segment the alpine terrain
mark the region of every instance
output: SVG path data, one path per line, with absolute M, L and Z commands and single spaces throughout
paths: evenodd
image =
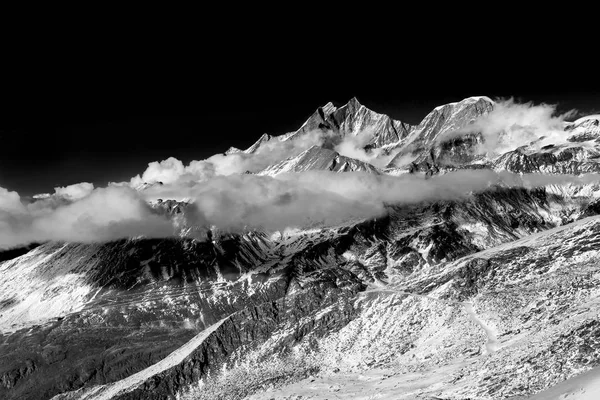
M 199 184 L 200 195 L 168 196 L 171 181 L 141 178 L 130 189 L 146 199 L 152 213 L 173 222 L 176 235 L 130 236 L 108 241 L 39 241 L 7 249 L 0 254 L 0 399 L 256 399 L 600 399 L 600 178 L 600 116 L 587 116 L 570 123 L 557 116 L 542 115 L 528 120 L 525 114 L 536 107 L 472 97 L 433 109 L 418 125 L 408 124 L 370 110 L 354 98 L 340 108 L 330 103 L 318 108 L 299 129 L 276 136 L 265 134 L 246 150 L 232 148 L 213 158 L 242 168 L 233 172 L 218 169 L 204 181 L 185 169 L 186 185 Z M 234 189 L 254 181 L 261 189 L 233 200 L 249 207 L 220 225 L 198 215 L 213 182 L 235 182 Z M 293 193 L 282 193 L 264 215 L 254 198 L 267 198 L 273 184 L 306 186 L 316 194 L 302 202 L 306 207 L 281 208 L 298 200 Z M 231 199 L 222 196 L 211 210 L 223 209 Z M 319 188 L 335 191 L 336 196 L 319 197 Z

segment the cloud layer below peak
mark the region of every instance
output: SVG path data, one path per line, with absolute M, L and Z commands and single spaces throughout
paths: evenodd
M 426 179 L 422 176 L 409 174 L 400 176 L 378 175 L 357 172 L 335 173 L 328 171 L 312 171 L 268 177 L 243 172 L 256 172 L 317 145 L 334 149 L 343 155 L 382 166 L 394 155 L 363 149 L 373 138 L 374 133 L 368 130 L 343 137 L 336 136 L 330 131 L 315 130 L 285 141 L 275 138 L 265 142 L 253 153 L 218 154 L 204 160 L 192 161 L 187 165 L 173 157 L 149 163 L 147 169 L 127 182 L 113 183 L 101 189 L 88 182 L 54 188 L 54 193 L 35 196 L 32 201 L 25 201 L 15 192 L 0 187 L 0 248 L 51 240 L 75 242 L 106 241 L 135 236 L 154 237 L 178 236 L 181 220 L 171 218 L 149 204 L 159 199 L 185 200 L 190 203 L 185 209 L 185 224 L 207 228 L 213 226 L 232 231 L 251 229 L 279 231 L 289 228 L 304 228 L 328 226 L 385 215 L 388 205 L 461 198 L 497 185 L 532 188 L 549 185 L 569 185 L 600 184 L 599 175 L 584 176 L 498 173 L 490 170 L 461 170 Z M 518 104 L 510 100 L 497 103 L 493 111 L 451 135 L 479 132 L 484 136 L 484 152 L 501 152 L 545 137 L 554 140 L 564 140 L 564 115 L 556 115 L 555 107 L 546 105 Z
M 399 205 L 428 201 L 458 199 L 497 185 L 530 188 L 555 184 L 600 184 L 600 175 L 590 175 L 579 177 L 564 175 L 521 175 L 483 170 L 462 170 L 426 179 L 415 174 L 396 177 L 355 172 L 341 173 L 318 171 L 280 175 L 275 178 L 250 174 L 219 176 L 201 182 L 184 180 L 149 187 L 141 192 L 125 186 L 112 185 L 105 188 L 95 188 L 87 195 L 76 200 L 65 200 L 59 203 L 43 199 L 24 205 L 17 194 L 0 188 L 0 247 L 5 248 L 27 243 L 54 240 L 74 242 L 105 241 L 137 236 L 152 237 L 169 237 L 178 235 L 178 222 L 152 208 L 148 203 L 160 199 L 186 198 L 190 202 L 185 211 L 186 224 L 207 228 L 213 226 L 230 231 L 258 230 L 279 231 L 289 228 L 311 228 L 343 224 L 347 222 L 383 216 L 387 211 L 386 205 L 393 204 Z

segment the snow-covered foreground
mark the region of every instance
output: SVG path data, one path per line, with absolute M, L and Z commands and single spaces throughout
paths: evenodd
M 436 370 L 419 373 L 397 375 L 391 370 L 384 369 L 372 370 L 359 373 L 317 375 L 280 389 L 268 391 L 249 397 L 248 400 L 327 400 L 336 399 L 377 400 L 389 400 L 436 399 L 436 397 L 423 397 L 422 391 L 452 376 L 462 365 L 457 364 Z M 600 400 L 600 366 L 567 380 L 537 394 L 521 400 Z
M 366 371 L 334 374 L 330 373 L 317 375 L 277 390 L 271 390 L 248 397 L 247 400 L 269 400 L 273 399 L 284 400 L 324 400 L 343 399 L 372 400 L 376 399 L 385 400 L 404 400 L 423 399 L 422 393 L 431 387 L 450 378 L 464 365 L 457 364 L 430 371 L 400 374 L 391 369 L 375 369 Z
M 554 386 L 535 395 L 528 398 L 527 400 L 595 400 L 600 399 L 600 366 L 576 376 Z
M 598 218 L 592 217 L 468 256 L 398 285 L 376 285 L 359 296 L 363 302 L 361 315 L 339 331 L 320 341 L 318 347 L 323 355 L 322 370 L 314 376 L 286 386 L 272 387 L 249 398 L 253 400 L 284 399 L 450 399 L 455 400 L 468 398 L 486 400 L 509 398 L 523 400 L 579 400 L 600 399 L 600 368 L 591 369 L 597 362 L 597 345 L 600 292 L 598 288 L 599 270 L 600 226 Z

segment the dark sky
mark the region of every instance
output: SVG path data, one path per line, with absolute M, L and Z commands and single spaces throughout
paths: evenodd
M 97 185 L 128 179 L 144 170 L 148 162 L 174 156 L 186 162 L 204 158 L 233 146 L 246 148 L 263 133 L 279 134 L 296 129 L 319 106 L 331 101 L 340 106 L 355 95 L 367 107 L 410 123 L 416 123 L 436 105 L 470 96 L 516 97 L 526 101 L 558 103 L 561 109 L 577 108 L 587 113 L 600 111 L 600 92 L 594 65 L 591 61 L 569 58 L 568 53 L 552 46 L 525 45 L 517 48 L 507 36 L 431 41 L 427 35 L 392 41 L 371 36 L 362 42 L 349 31 L 338 31 L 327 39 L 326 31 L 316 37 L 291 35 L 276 29 L 231 31 L 230 26 L 197 29 L 195 24 L 174 30 L 175 25 L 152 24 L 123 34 L 106 33 L 108 28 L 84 34 L 71 30 L 50 29 L 34 36 L 33 40 L 12 42 L 2 50 L 3 77 L 0 86 L 0 186 L 27 195 L 50 191 L 54 186 L 89 181 Z

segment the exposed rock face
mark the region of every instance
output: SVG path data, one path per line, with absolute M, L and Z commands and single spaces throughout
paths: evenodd
M 0 254 L 0 399 L 170 399 L 191 389 L 190 398 L 230 399 L 286 396 L 286 385 L 318 373 L 330 380 L 333 375 L 360 380 L 378 368 L 405 390 L 380 387 L 382 396 L 501 399 L 529 395 L 600 364 L 597 309 L 599 227 L 598 212 L 597 188 L 554 186 L 533 190 L 497 187 L 459 199 L 411 204 L 388 204 L 385 217 L 304 231 L 226 233 L 213 228 L 194 233 L 184 220 L 189 203 L 163 199 L 150 206 L 182 223 L 180 239 L 133 239 L 96 244 L 47 243 Z M 385 171 L 317 145 L 257 172 L 262 176 L 311 171 L 442 174 L 453 169 L 480 168 L 523 173 L 579 174 L 598 171 L 598 119 L 590 118 L 565 125 L 565 141 L 544 147 L 533 144 L 492 156 L 476 151 L 485 139 L 477 132 L 445 139 L 445 135 L 465 127 L 495 107 L 489 98 L 475 97 L 436 108 L 416 127 L 369 110 L 354 99 L 339 108 L 330 103 L 318 109 L 299 130 L 279 136 L 264 135 L 245 153 L 255 153 L 263 144 L 275 140 L 289 140 L 315 130 L 329 131 L 339 139 L 368 130 L 373 134 L 363 148 L 393 159 Z M 286 367 L 291 356 L 312 362 Z M 352 398 L 352 393 L 340 386 L 340 397 Z M 327 398 L 327 392 L 314 392 L 311 398 Z M 192 389 L 201 380 L 205 385 L 202 391 Z M 411 378 L 425 383 L 410 387 Z M 281 371 L 272 370 L 274 359 Z M 232 147 L 226 154 L 242 152 Z M 261 392 L 280 387 L 280 392 Z
M 504 154 L 494 161 L 493 168 L 497 170 L 505 170 L 513 172 L 524 173 L 541 172 L 545 173 L 578 175 L 588 173 L 597 173 L 600 169 L 600 148 L 594 148 L 579 146 L 576 144 L 561 146 L 550 146 L 539 150 L 517 149 Z

